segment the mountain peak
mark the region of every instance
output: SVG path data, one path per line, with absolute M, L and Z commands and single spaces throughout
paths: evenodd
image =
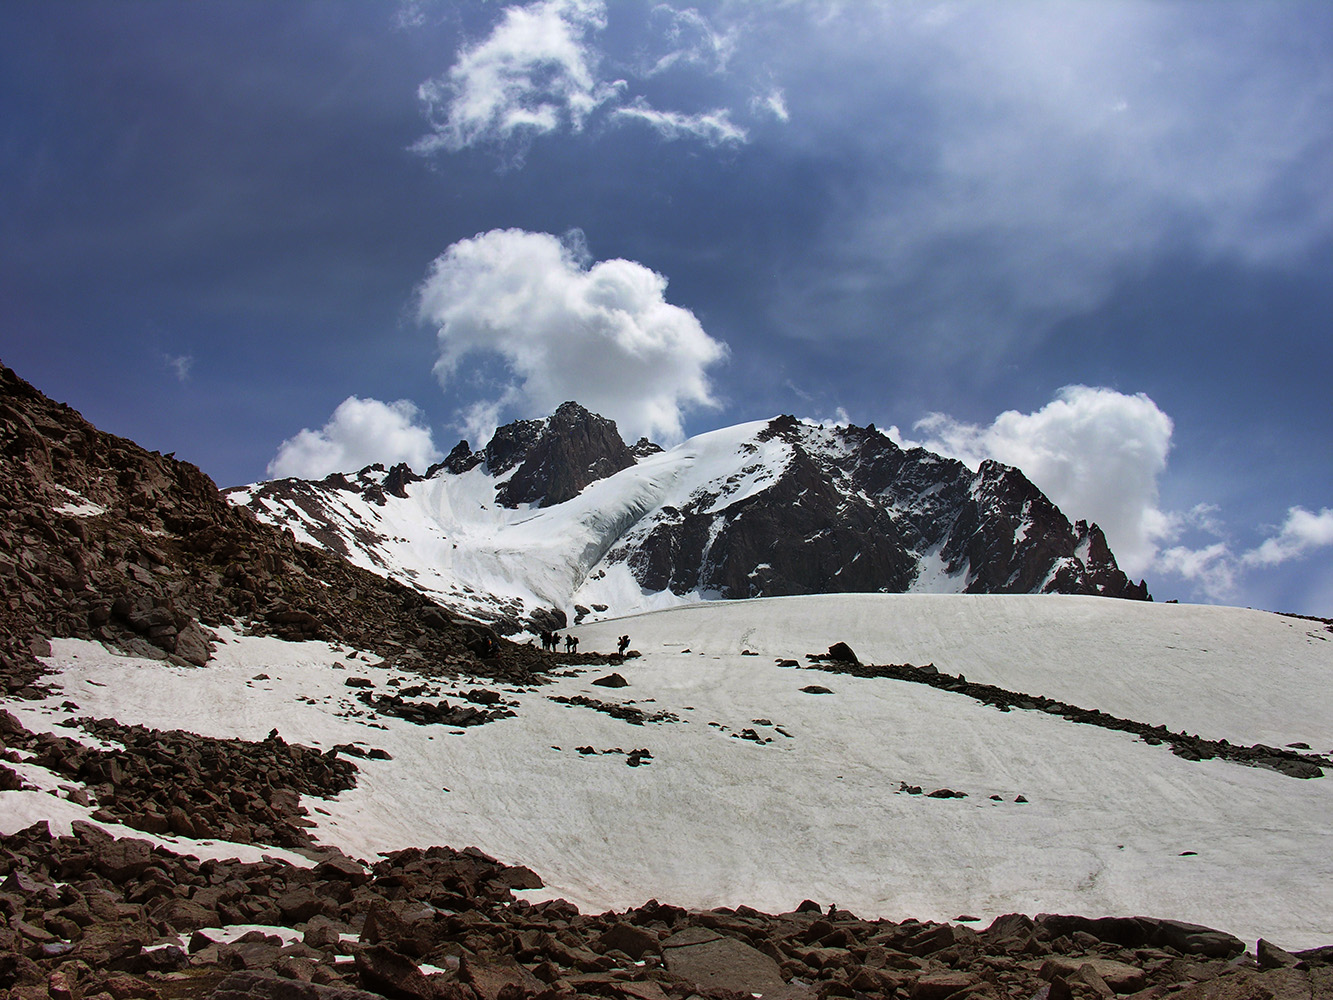
M 906 452 L 875 427 L 821 425 L 788 414 L 703 434 L 666 452 L 644 439 L 627 448 L 614 423 L 571 400 L 545 418 L 515 421 L 500 428 L 480 453 L 461 442 L 428 473 L 429 489 L 414 490 L 415 476 L 397 468 L 357 483 L 351 495 L 328 488 L 324 512 L 306 484 L 236 494 L 261 518 L 271 518 L 321 541 L 336 534 L 349 557 L 425 590 L 510 632 L 528 629 L 538 613 L 621 614 L 691 600 L 848 592 L 1057 593 L 1147 598 L 1146 586 L 1132 584 L 1118 568 L 1099 527 L 1070 521 L 1019 469 L 988 460 L 973 472 L 962 463 L 915 448 Z M 300 509 L 285 519 L 275 502 Z
M 546 507 L 565 502 L 577 495 L 589 484 L 635 464 L 635 456 L 620 437 L 615 422 L 591 412 L 576 402 L 562 403 L 550 417 L 540 421 L 522 421 L 499 428 L 487 449 L 488 467 L 493 474 L 516 468 L 512 476 L 497 490 L 497 501 L 508 508 L 533 503 Z M 490 461 L 491 450 L 497 439 L 502 441 L 504 466 L 500 469 Z

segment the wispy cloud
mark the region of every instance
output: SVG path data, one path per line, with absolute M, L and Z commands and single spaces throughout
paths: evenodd
M 665 139 L 676 139 L 686 137 L 698 138 L 710 146 L 744 142 L 747 136 L 746 130 L 734 124 L 727 109 L 716 109 L 708 112 L 693 114 L 657 110 L 650 107 L 646 101 L 638 100 L 629 106 L 615 109 L 612 114 L 617 121 L 639 121 L 649 126 Z
M 599 0 L 547 0 L 524 7 L 507 7 L 495 29 L 481 43 L 462 49 L 454 66 L 444 76 L 421 83 L 418 93 L 433 130 L 416 144 L 418 151 L 457 150 L 481 143 L 503 143 L 566 128 L 578 131 L 593 110 L 613 97 L 620 88 L 616 82 L 599 81 L 597 74 L 599 55 L 588 37 L 605 26 L 605 5 Z
M 767 115 L 784 123 L 790 121 L 790 114 L 786 103 L 784 91 L 780 88 L 774 88 L 763 94 L 757 95 L 751 100 L 751 110 L 757 115 Z
M 186 354 L 184 355 L 165 355 L 164 360 L 168 368 L 172 371 L 179 382 L 184 383 L 189 381 L 191 370 L 196 360 L 192 355 Z
M 454 244 L 434 262 L 419 292 L 419 317 L 437 327 L 439 357 L 434 369 L 443 385 L 457 377 L 462 359 L 476 355 L 502 358 L 511 378 L 500 390 L 471 408 L 462 418 L 474 442 L 483 442 L 504 413 L 549 413 L 565 400 L 574 400 L 617 421 L 628 439 L 644 435 L 670 444 L 683 436 L 683 415 L 688 409 L 718 405 L 707 370 L 727 356 L 726 346 L 708 335 L 692 312 L 666 301 L 667 279 L 639 263 L 619 258 L 592 263 L 579 233 L 563 241 L 552 235 L 512 229 L 492 231 Z
M 665 4 L 658 4 L 652 9 L 652 20 L 656 21 L 660 40 L 666 51 L 652 57 L 639 73 L 645 77 L 655 76 L 682 65 L 693 65 L 712 73 L 724 72 L 736 50 L 740 34 L 740 29 L 734 26 L 720 31 L 695 8 L 679 10 Z
M 608 8 L 602 0 L 542 0 L 523 6 L 506 6 L 492 31 L 479 42 L 462 47 L 447 73 L 420 84 L 418 95 L 432 130 L 413 146 L 420 153 L 457 152 L 470 147 L 491 147 L 508 152 L 512 163 L 520 163 L 525 149 L 536 137 L 558 132 L 580 133 L 592 121 L 647 124 L 664 141 L 695 139 L 713 146 L 746 142 L 747 130 L 732 119 L 739 113 L 759 113 L 787 121 L 782 92 L 773 88 L 762 102 L 736 108 L 721 105 L 703 109 L 664 106 L 635 89 L 641 84 L 688 71 L 708 77 L 725 73 L 742 36 L 737 26 L 719 30 L 700 11 L 657 4 L 647 19 L 653 44 L 631 57 L 610 58 L 600 45 L 608 23 Z

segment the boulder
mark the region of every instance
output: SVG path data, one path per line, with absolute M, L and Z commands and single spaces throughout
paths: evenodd
M 1080 956 L 1054 956 L 1043 963 L 1040 973 L 1041 978 L 1049 981 L 1057 975 L 1069 980 L 1079 975 L 1084 966 L 1091 967 L 1096 976 L 1116 993 L 1131 993 L 1143 989 L 1146 984 L 1146 976 L 1140 968 L 1107 958 Z
M 529 971 L 516 963 L 506 964 L 484 963 L 465 956 L 460 964 L 459 975 L 460 979 L 471 986 L 480 1000 L 500 1000 L 503 993 L 512 996 L 523 996 L 544 991 L 547 987 Z
M 212 1000 L 384 1000 L 380 995 L 349 987 L 315 984 L 276 976 L 270 973 L 255 971 L 242 971 L 230 974 L 220 982 L 212 994 Z
M 638 961 L 645 953 L 658 951 L 660 942 L 657 934 L 645 928 L 621 922 L 614 924 L 600 936 L 600 942 L 605 948 L 618 950 Z
M 707 992 L 732 991 L 748 993 L 768 993 L 785 987 L 777 961 L 740 940 L 706 929 L 694 927 L 677 933 L 660 943 L 669 972 L 692 983 L 697 989 Z
M 436 986 L 418 967 L 413 961 L 383 944 L 356 948 L 354 955 L 355 965 L 364 985 L 370 989 L 385 996 L 413 1000 L 436 1000 L 437 994 Z

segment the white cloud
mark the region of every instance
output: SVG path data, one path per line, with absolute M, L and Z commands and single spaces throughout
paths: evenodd
M 483 142 L 503 143 L 567 126 L 578 131 L 590 113 L 617 93 L 617 83 L 597 80 L 598 51 L 588 42 L 588 35 L 605 27 L 605 5 L 599 0 L 546 0 L 523 7 L 507 7 L 495 29 L 480 43 L 463 49 L 447 75 L 424 82 L 417 92 L 433 125 L 432 133 L 418 142 L 417 149 L 428 152 L 443 148 L 453 152 Z
M 912 425 L 921 440 L 908 440 L 893 426 L 886 433 L 902 447 L 920 446 L 959 459 L 974 469 L 987 458 L 1017 467 L 1071 519 L 1083 518 L 1100 524 L 1121 567 L 1129 576 L 1173 575 L 1184 579 L 1213 601 L 1235 598 L 1242 575 L 1254 569 L 1275 566 L 1333 544 L 1333 509 L 1323 508 L 1317 514 L 1296 505 L 1276 534 L 1239 556 L 1233 549 L 1217 507 L 1203 502 L 1184 513 L 1160 510 L 1158 483 L 1166 468 L 1173 430 L 1171 419 L 1145 394 L 1128 395 L 1106 388 L 1071 386 L 1061 389 L 1054 400 L 1032 414 L 1006 410 L 989 425 L 970 424 L 935 412 Z M 1186 533 L 1213 539 L 1197 545 L 1179 544 Z
M 507 6 L 489 36 L 462 48 L 448 72 L 421 84 L 417 93 L 432 130 L 413 146 L 420 153 L 490 145 L 517 151 L 516 160 L 533 137 L 565 130 L 579 133 L 596 115 L 599 123 L 644 122 L 666 140 L 699 139 L 711 145 L 745 142 L 748 131 L 731 120 L 736 111 L 724 105 L 706 109 L 664 108 L 633 87 L 652 80 L 655 92 L 693 93 L 698 81 L 677 91 L 657 78 L 671 76 L 676 82 L 687 73 L 716 80 L 726 75 L 741 34 L 739 26 L 720 30 L 694 8 L 680 9 L 657 3 L 649 13 L 641 48 L 631 55 L 612 59 L 597 42 L 607 27 L 607 5 L 601 0 L 542 0 L 523 6 Z M 750 103 L 750 113 L 788 120 L 781 91 L 773 88 L 766 97 Z
M 721 73 L 725 70 L 737 47 L 739 30 L 734 27 L 724 31 L 716 30 L 711 23 L 694 8 L 678 10 L 666 4 L 657 4 L 652 11 L 654 19 L 660 22 L 660 33 L 669 50 L 663 54 L 656 56 L 642 72 L 645 77 L 655 76 L 681 65 L 697 65 L 712 73 Z
M 454 244 L 434 262 L 419 291 L 419 317 L 437 326 L 440 355 L 434 370 L 443 385 L 456 377 L 461 361 L 469 355 L 499 355 L 512 376 L 501 392 L 465 417 L 476 444 L 484 443 L 482 422 L 494 422 L 504 412 L 528 416 L 548 413 L 569 399 L 615 420 L 627 441 L 645 435 L 669 444 L 683 437 L 682 413 L 691 408 L 717 406 L 707 370 L 727 356 L 726 346 L 710 337 L 690 311 L 665 301 L 667 278 L 634 261 L 615 259 L 592 263 L 579 239 L 562 241 L 551 235 L 511 229 L 490 231 Z
M 665 139 L 672 140 L 692 136 L 714 146 L 730 143 L 743 143 L 747 136 L 746 130 L 732 123 L 728 109 L 719 109 L 693 114 L 657 110 L 648 105 L 646 101 L 636 100 L 632 105 L 615 109 L 612 113 L 614 119 L 622 121 L 637 121 L 647 124 Z
M 194 356 L 186 354 L 178 356 L 168 355 L 164 357 L 165 363 L 173 372 L 178 381 L 184 383 L 189 381 L 190 373 L 195 361 Z
M 751 102 L 751 110 L 758 114 L 767 114 L 786 124 L 790 119 L 790 114 L 786 104 L 784 92 L 779 88 L 775 88 L 764 94 L 755 96 Z
M 1214 600 L 1228 600 L 1236 595 L 1237 569 L 1236 561 L 1226 543 L 1218 542 L 1201 548 L 1195 549 L 1185 546 L 1172 546 L 1161 551 L 1158 555 L 1154 568 L 1163 573 L 1173 573 L 1193 583 L 1206 595 Z
M 390 466 L 404 461 L 418 473 L 443 456 L 435 446 L 429 428 L 421 424 L 422 412 L 407 399 L 390 403 L 350 396 L 339 405 L 323 428 L 317 431 L 305 429 L 282 443 L 266 471 L 270 478 L 292 478 L 319 479 L 333 472 L 352 472 L 376 462 Z
M 1173 429 L 1171 419 L 1145 394 L 1128 395 L 1109 389 L 1076 385 L 1062 388 L 1052 402 L 1032 413 L 1005 411 L 985 428 L 934 412 L 914 425 L 914 431 L 925 433 L 924 448 L 960 459 L 974 468 L 987 457 L 1019 468 L 1070 517 L 1095 521 L 1102 527 L 1123 569 L 1137 577 L 1153 563 L 1159 542 L 1170 530 L 1171 518 L 1158 510 L 1158 478 L 1165 469 Z
M 1287 518 L 1277 534 L 1243 555 L 1243 562 L 1248 565 L 1271 566 L 1303 556 L 1313 549 L 1333 545 L 1333 509 L 1324 508 L 1317 514 L 1297 505 L 1289 509 Z

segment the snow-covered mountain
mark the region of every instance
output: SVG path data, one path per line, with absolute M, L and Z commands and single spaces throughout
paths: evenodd
M 229 501 L 373 571 L 389 576 L 508 632 L 619 615 L 703 600 L 853 592 L 1060 593 L 1148 599 L 1146 585 L 1125 578 L 1097 525 L 1070 521 L 1017 469 L 986 461 L 975 474 L 961 463 L 918 449 L 904 450 L 872 426 L 823 426 L 785 416 L 705 433 L 665 451 L 644 440 L 626 447 L 612 422 L 567 402 L 549 418 L 506 424 L 480 452 L 461 442 L 445 460 L 420 475 L 405 466 L 373 466 L 317 481 L 279 480 L 225 491 Z
M 352 565 L 226 503 L 199 469 L 104 433 L 0 367 L 0 989 L 25 998 L 210 996 L 225 1000 L 476 1000 L 732 998 L 1109 996 L 1115 991 L 1198 1000 L 1326 995 L 1330 979 L 1330 712 L 1333 622 L 1250 611 L 1064 596 L 839 594 L 696 603 L 577 627 L 582 652 L 559 654 L 496 637 L 401 583 Z M 642 520 L 645 536 L 729 512 L 718 533 L 760 518 L 765 471 L 782 481 L 813 440 L 840 455 L 848 434 L 777 422 L 695 440 L 688 463 L 637 445 L 614 476 L 589 465 L 590 436 L 541 441 L 547 422 L 512 427 L 490 456 L 463 449 L 419 482 L 398 469 L 378 480 L 385 516 L 430 485 L 472 483 L 497 524 L 516 531 L 632 472 L 655 513 L 683 496 L 679 519 Z M 729 485 L 731 455 L 749 446 L 766 461 Z M 693 494 L 699 483 L 728 484 L 729 506 Z

